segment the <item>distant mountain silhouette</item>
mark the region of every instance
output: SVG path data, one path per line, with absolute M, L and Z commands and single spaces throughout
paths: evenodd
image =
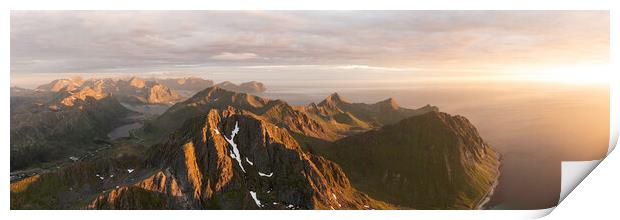
M 119 79 L 104 78 L 102 79 L 93 79 L 83 80 L 82 78 L 64 79 L 55 80 L 47 84 L 37 87 L 37 90 L 55 92 L 64 91 L 71 92 L 75 90 L 81 90 L 87 87 L 100 93 L 110 93 L 117 97 L 120 101 L 129 103 L 140 104 L 169 104 L 180 100 L 183 98 L 174 91 L 167 87 L 154 81 L 148 81 L 137 77 L 133 77 L 127 80 Z
M 267 89 L 262 83 L 254 81 L 247 82 L 237 85 L 233 83 L 228 81 L 225 81 L 214 85 L 215 87 L 219 87 L 230 91 L 245 93 L 261 93 L 267 90 Z
M 197 77 L 187 77 L 183 78 L 163 78 L 165 79 L 157 78 L 150 78 L 150 80 L 160 83 L 166 86 L 171 89 L 176 90 L 199 91 L 214 85 L 214 82 L 211 80 L 207 80 Z

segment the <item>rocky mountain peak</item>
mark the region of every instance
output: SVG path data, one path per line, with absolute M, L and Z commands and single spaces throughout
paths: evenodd
M 433 106 L 433 105 L 428 104 L 420 108 L 420 110 L 423 110 L 428 112 L 429 111 L 439 112 L 439 108 L 437 106 Z
M 321 157 L 303 152 L 297 142 L 286 130 L 254 116 L 227 110 L 211 110 L 206 114 L 188 121 L 164 143 L 153 147 L 149 154 L 149 164 L 164 170 L 171 170 L 191 208 L 242 209 L 340 209 L 362 208 L 370 205 L 376 207 L 376 202 L 365 195 L 356 191 L 350 184 L 344 172 L 335 164 Z
M 214 86 L 205 89 L 197 93 L 193 96 L 180 104 L 187 105 L 214 105 L 217 107 L 227 105 L 231 105 L 241 107 L 246 107 L 259 108 L 264 106 L 272 100 L 255 96 L 249 94 L 232 91 L 222 88 L 218 86 Z
M 341 104 L 348 104 L 349 102 L 344 98 L 336 92 L 333 93 L 328 96 L 327 98 L 320 103 L 318 104 L 321 106 L 328 105 L 337 106 Z
M 176 92 L 165 86 L 161 84 L 157 83 L 153 83 L 151 87 L 149 88 L 148 93 L 146 96 L 146 99 L 148 103 L 168 103 L 179 100 L 181 98 Z
M 136 88 L 144 88 L 146 85 L 146 81 L 141 79 L 137 77 L 133 77 L 128 80 L 129 85 Z
M 202 78 L 193 76 L 177 78 L 151 78 L 150 80 L 160 83 L 171 89 L 182 91 L 198 92 L 206 88 L 210 87 L 214 84 L 212 80 L 206 80 Z
M 108 96 L 108 94 L 104 93 L 100 90 L 96 90 L 88 86 L 84 87 L 82 87 L 78 90 L 66 91 L 64 97 L 61 98 L 59 102 L 60 103 L 66 106 L 73 106 L 78 101 L 82 101 L 82 102 L 89 98 L 91 98 L 95 100 L 99 100 Z
M 86 87 L 94 90 L 98 93 L 107 94 L 112 94 L 122 102 L 130 103 L 149 104 L 168 104 L 178 101 L 182 98 L 178 93 L 162 84 L 152 81 L 148 81 L 137 77 L 133 77 L 129 79 L 99 78 L 93 78 L 86 80 L 80 78 L 74 79 L 63 79 L 55 80 L 47 84 L 42 85 L 37 88 L 37 90 L 49 92 L 65 92 L 74 93 L 79 92 L 82 90 L 87 91 Z
M 388 98 L 388 99 L 375 103 L 375 105 L 379 107 L 384 109 L 388 109 L 395 110 L 400 109 L 400 105 L 399 104 L 396 100 L 392 98 Z
M 253 92 L 262 92 L 266 91 L 266 88 L 263 83 L 262 83 L 255 81 L 251 81 L 249 82 L 241 83 L 239 86 L 239 87 L 244 89 L 245 90 Z
M 214 86 L 222 88 L 231 91 L 247 93 L 260 93 L 266 91 L 266 87 L 262 83 L 254 81 L 253 81 L 242 83 L 238 85 L 229 81 L 225 81 L 214 85 Z
M 214 86 L 215 87 L 210 87 L 203 90 L 195 94 L 192 98 L 201 98 L 201 99 L 205 98 L 210 99 L 221 96 L 230 96 L 234 95 L 234 92 L 225 90 L 220 87 Z
M 83 83 L 83 79 L 80 77 L 71 77 L 73 78 L 65 79 L 57 79 L 47 84 L 42 85 L 37 87 L 37 90 L 45 91 L 58 92 L 64 90 L 70 91 L 76 89 Z

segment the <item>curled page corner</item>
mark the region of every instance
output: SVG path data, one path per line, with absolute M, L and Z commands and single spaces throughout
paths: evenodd
M 527 216 L 519 216 L 522 217 L 526 217 L 529 219 L 536 219 L 544 217 L 550 214 L 557 206 L 556 206 L 548 208 L 536 210 L 529 215 Z
M 614 124 L 611 124 L 610 129 L 610 140 L 607 155 L 611 153 L 615 148 L 618 143 L 618 136 L 619 132 L 618 129 L 618 125 Z M 610 122 L 614 122 L 619 120 L 615 117 L 618 117 L 617 114 L 612 113 L 611 115 L 610 113 Z M 613 106 L 611 110 L 610 108 L 610 112 L 615 112 L 613 108 Z
M 620 82 L 615 81 L 610 84 L 610 106 L 609 104 L 610 110 L 610 140 L 607 154 L 611 153 L 615 148 L 618 143 L 618 137 L 620 133 L 620 128 L 619 130 L 620 125 L 617 123 L 620 119 L 620 100 L 618 96 L 618 92 L 620 89 Z
M 602 160 L 582 161 L 563 161 L 561 165 L 561 190 L 559 199 L 558 204 L 560 204 L 585 178 Z
M 560 196 L 558 201 L 558 205 L 590 174 L 615 148 L 618 143 L 618 127 L 611 123 L 610 130 L 610 140 L 607 155 L 600 160 L 582 161 L 563 161 L 561 165 L 561 189 Z M 617 116 L 616 114 L 610 114 L 611 119 Z M 551 208 L 549 212 L 553 210 L 555 208 Z M 611 121 L 615 121 L 617 120 L 609 120 Z

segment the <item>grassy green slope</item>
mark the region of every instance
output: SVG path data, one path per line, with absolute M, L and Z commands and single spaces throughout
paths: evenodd
M 319 148 L 322 154 L 341 165 L 353 183 L 355 187 L 375 198 L 399 205 L 419 209 L 473 209 L 483 200 L 498 175 L 499 158 L 497 153 L 480 138 L 475 128 L 463 117 L 434 112 L 412 117 L 393 125 L 386 126 L 381 129 L 367 132 L 346 138 L 336 142 L 331 146 Z

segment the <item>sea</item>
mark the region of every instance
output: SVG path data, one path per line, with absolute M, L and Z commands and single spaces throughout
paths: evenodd
M 455 115 L 465 116 L 476 126 L 481 136 L 486 141 L 502 154 L 501 177 L 490 202 L 485 206 L 489 209 L 544 209 L 558 205 L 561 182 L 561 161 L 584 161 L 601 159 L 607 152 L 609 144 L 609 85 L 568 84 L 532 81 L 522 82 L 494 81 L 468 82 L 375 83 L 371 81 L 359 82 L 325 82 L 321 83 L 300 81 L 267 84 L 269 89 L 263 96 L 275 99 L 282 99 L 294 105 L 306 105 L 312 102 L 318 103 L 331 93 L 337 92 L 351 102 L 373 103 L 391 97 L 396 99 L 402 107 L 417 108 L 430 104 L 439 107 L 440 111 Z

